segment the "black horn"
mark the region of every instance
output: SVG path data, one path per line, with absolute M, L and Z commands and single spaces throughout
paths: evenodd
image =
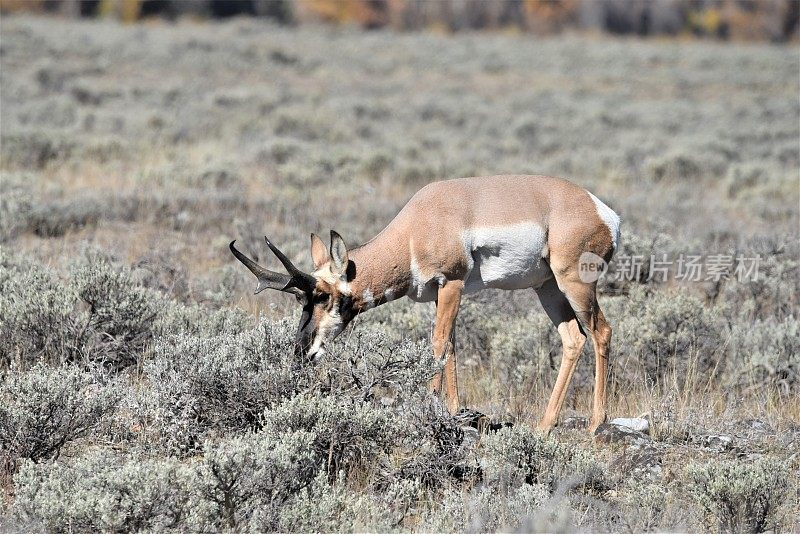
M 284 266 L 287 270 L 292 276 L 308 276 L 299 269 L 274 245 L 271 242 L 265 235 L 264 239 L 267 245 Z
M 310 290 L 314 288 L 316 284 L 316 279 L 311 275 L 299 269 L 290 261 L 288 257 L 284 254 L 265 236 L 264 237 L 265 242 L 270 249 L 284 266 L 291 276 L 293 286 L 302 289 L 306 289 Z
M 298 269 L 275 247 L 265 238 L 266 242 L 270 248 L 287 268 L 290 272 L 289 275 L 272 271 L 265 268 L 259 265 L 253 260 L 241 252 L 234 246 L 235 240 L 230 243 L 229 247 L 233 255 L 249 269 L 258 278 L 258 285 L 255 292 L 257 294 L 266 289 L 273 289 L 298 294 L 312 289 L 315 282 L 314 278 Z M 291 269 L 287 266 L 291 264 Z

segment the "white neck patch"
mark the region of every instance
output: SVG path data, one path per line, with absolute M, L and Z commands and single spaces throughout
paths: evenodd
M 370 288 L 368 288 L 363 291 L 362 297 L 365 305 L 365 309 L 369 309 L 375 307 L 375 301 L 374 296 Z

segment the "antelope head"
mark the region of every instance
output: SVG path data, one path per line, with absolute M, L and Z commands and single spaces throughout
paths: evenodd
M 325 344 L 336 337 L 358 313 L 351 296 L 349 284 L 354 274 L 354 265 L 349 261 L 347 247 L 338 232 L 331 231 L 330 248 L 326 247 L 321 238 L 315 234 L 311 234 L 311 251 L 315 269 L 314 273 L 307 273 L 300 270 L 265 236 L 266 244 L 287 270 L 288 274 L 271 271 L 259 265 L 253 260 L 234 247 L 235 240 L 229 244 L 231 252 L 240 261 L 256 276 L 258 283 L 255 293 L 259 293 L 265 289 L 273 289 L 293 294 L 302 306 L 302 312 L 295 338 L 295 352 L 302 357 L 312 360 L 323 355 Z

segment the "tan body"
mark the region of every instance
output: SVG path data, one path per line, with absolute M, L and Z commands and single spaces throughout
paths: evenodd
M 435 356 L 446 359 L 444 375 L 433 378 L 432 389 L 440 391 L 444 379 L 447 404 L 452 413 L 459 408 L 454 334 L 455 322 L 462 295 L 486 288 L 513 289 L 535 288 L 543 307 L 562 337 L 563 355 L 558 377 L 540 427 L 547 431 L 555 425 L 572 376 L 588 335 L 592 336 L 596 357 L 596 381 L 591 430 L 605 421 L 607 360 L 611 331 L 596 300 L 596 282 L 582 280 L 578 268 L 583 253 L 591 253 L 608 262 L 619 244 L 619 218 L 605 205 L 582 188 L 565 180 L 543 176 L 495 176 L 449 180 L 430 184 L 419 191 L 379 235 L 362 246 L 348 251 L 338 234 L 333 231 L 330 252 L 318 237 L 312 235 L 312 253 L 316 270 L 312 275 L 317 284 L 308 295 L 331 295 L 329 302 L 308 309 L 315 330 L 307 350 L 312 356 L 322 352 L 324 343 L 337 335 L 356 314 L 406 295 L 416 301 L 436 301 L 437 310 L 433 341 Z

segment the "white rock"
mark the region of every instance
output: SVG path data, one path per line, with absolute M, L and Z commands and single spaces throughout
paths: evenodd
M 649 421 L 644 418 L 616 418 L 611 421 L 612 425 L 613 424 L 626 427 L 643 433 L 649 434 Z

